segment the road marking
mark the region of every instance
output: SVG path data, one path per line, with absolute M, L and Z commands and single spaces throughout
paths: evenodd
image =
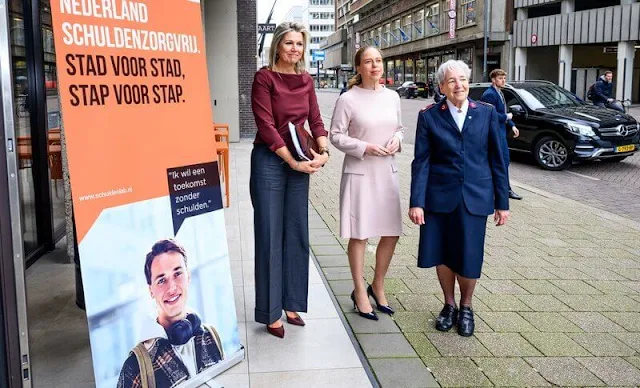
M 574 172 L 570 171 L 565 171 L 568 173 L 581 177 L 592 180 L 597 181 L 601 180 L 598 178 L 593 177 L 589 176 Z

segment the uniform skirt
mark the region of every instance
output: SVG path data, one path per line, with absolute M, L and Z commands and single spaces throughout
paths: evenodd
M 461 277 L 476 279 L 480 277 L 483 261 L 487 216 L 479 216 L 471 214 L 466 207 L 463 200 L 452 213 L 426 213 L 425 225 L 421 225 L 419 246 L 418 267 L 423 268 L 428 268 L 439 265 L 445 265 Z

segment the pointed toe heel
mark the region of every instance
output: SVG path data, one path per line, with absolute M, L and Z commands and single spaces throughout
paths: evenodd
M 266 328 L 267 328 L 267 332 L 272 335 L 280 338 L 284 338 L 285 335 L 285 331 L 284 326 L 276 327 L 278 328 L 273 328 L 267 325 Z
M 373 309 L 371 312 L 365 313 L 361 311 L 360 310 L 357 305 L 355 299 L 354 293 L 355 291 L 354 290 L 351 294 L 351 300 L 353 301 L 354 307 L 354 308 L 358 313 L 361 317 L 371 320 L 377 321 L 380 319 L 379 318 Z
M 288 316 L 287 317 L 287 322 L 290 324 L 298 326 L 305 326 L 306 324 L 303 319 L 299 316 L 292 318 Z
M 376 304 L 378 310 L 382 312 L 387 314 L 392 315 L 395 313 L 394 309 L 392 308 L 388 305 L 383 305 L 378 302 L 378 299 L 373 290 L 371 285 L 369 285 L 367 289 L 367 294 L 373 298 Z

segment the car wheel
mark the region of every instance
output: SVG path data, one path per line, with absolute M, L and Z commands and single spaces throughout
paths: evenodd
M 554 137 L 548 136 L 540 139 L 536 144 L 533 151 L 534 157 L 538 165 L 547 170 L 556 171 L 563 170 L 571 164 L 571 160 L 569 151 L 563 141 Z
M 628 155 L 626 156 L 620 156 L 603 159 L 602 160 L 606 162 L 615 163 L 620 162 L 627 158 L 628 156 Z

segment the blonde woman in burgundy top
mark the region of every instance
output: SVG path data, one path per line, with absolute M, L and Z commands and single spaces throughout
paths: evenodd
M 358 74 L 350 82 L 348 91 L 340 96 L 335 106 L 331 124 L 330 137 L 332 144 L 345 153 L 340 192 L 340 233 L 342 238 L 349 238 L 348 253 L 354 286 L 351 297 L 361 317 L 378 320 L 367 296 L 373 297 L 379 311 L 393 315 L 393 309 L 389 306 L 384 293 L 384 279 L 397 242 L 402 231 L 402 219 L 397 169 L 394 154 L 399 151 L 403 135 L 399 95 L 379 83 L 383 70 L 382 56 L 376 48 L 370 47 L 358 50 L 354 61 Z M 374 279 L 371 285 L 367 287 L 363 275 L 364 256 L 368 238 L 381 236 L 376 253 L 376 263 Z
M 280 319 L 284 309 L 287 322 L 299 326 L 305 326 L 298 312 L 307 312 L 309 249 L 308 224 L 308 202 L 309 176 L 320 169 L 328 161 L 327 139 L 315 93 L 313 80 L 305 70 L 305 54 L 309 35 L 303 24 L 286 22 L 276 27 L 270 51 L 269 66 L 261 69 L 255 75 L 252 90 L 252 108 L 258 129 L 251 157 L 250 193 L 254 209 L 256 321 L 267 325 L 267 331 L 280 338 L 284 337 L 284 327 Z M 313 136 L 318 143 L 320 150 L 311 161 L 298 161 L 289 132 L 288 123 L 303 125 L 306 121 L 309 125 Z

